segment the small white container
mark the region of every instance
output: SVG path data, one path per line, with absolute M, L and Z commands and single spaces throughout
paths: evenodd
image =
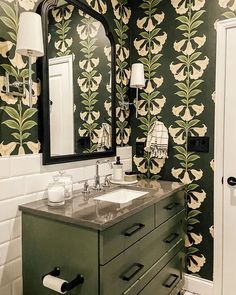
M 47 191 L 48 201 L 48 205 L 51 206 L 61 206 L 65 204 L 65 188 L 64 184 L 57 181 L 53 181 L 55 182 L 49 184 L 48 187 Z
M 59 174 L 54 177 L 54 181 L 59 181 L 59 182 L 64 184 L 65 190 L 65 200 L 67 200 L 72 199 L 73 195 L 73 179 L 71 175 L 67 174 L 63 171 L 60 171 Z
M 124 176 L 123 175 L 123 165 L 124 164 L 120 163 L 120 158 L 118 155 L 116 158 L 116 163 L 113 164 L 113 172 L 112 179 L 115 181 L 122 181 Z

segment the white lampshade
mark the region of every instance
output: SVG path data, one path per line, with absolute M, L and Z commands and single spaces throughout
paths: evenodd
M 42 30 L 41 16 L 36 13 L 32 12 L 22 12 L 20 15 L 19 21 L 19 25 L 17 37 L 16 52 L 24 56 L 26 56 L 39 57 L 44 55 L 43 39 Z
M 132 64 L 131 72 L 130 87 L 135 88 L 141 88 L 145 87 L 144 67 L 142 63 L 136 63 Z

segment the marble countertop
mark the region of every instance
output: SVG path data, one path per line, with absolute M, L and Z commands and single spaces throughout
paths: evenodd
M 25 204 L 20 206 L 19 209 L 24 212 L 34 215 L 72 224 L 101 231 L 150 206 L 178 191 L 184 189 L 184 185 L 178 182 L 162 181 L 155 181 L 139 180 L 138 184 L 130 185 L 113 185 L 104 191 L 96 192 L 92 192 L 85 196 L 81 191 L 75 191 L 72 200 L 67 201 L 65 205 L 60 207 L 51 207 L 47 205 L 47 201 L 46 199 Z M 94 200 L 94 198 L 104 194 L 105 193 L 117 190 L 117 187 L 148 192 L 145 195 L 131 201 L 123 204 Z

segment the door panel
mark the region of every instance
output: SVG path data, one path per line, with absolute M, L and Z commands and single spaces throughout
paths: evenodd
M 49 70 L 50 87 L 49 88 L 51 105 L 50 108 L 50 125 L 51 133 L 50 131 L 51 143 L 51 155 L 65 155 L 74 153 L 74 110 L 73 91 L 72 68 L 71 69 L 72 63 L 66 61 L 67 57 L 60 58 L 56 58 L 50 59 Z M 73 57 L 68 56 L 68 60 Z
M 223 232 L 223 294 L 231 295 L 235 295 L 235 281 L 236 275 L 235 271 L 236 261 L 235 247 L 236 243 L 236 234 L 235 230 L 236 222 L 236 186 L 231 186 L 226 182 L 230 176 L 236 177 L 236 135 L 235 131 L 236 121 L 236 93 L 235 84 L 236 58 L 235 54 L 236 50 L 236 28 L 227 29 L 227 37 L 226 68 L 226 81 L 225 104 L 224 145 L 224 193 Z

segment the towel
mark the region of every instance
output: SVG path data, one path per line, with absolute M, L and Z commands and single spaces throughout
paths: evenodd
M 148 133 L 145 150 L 151 153 L 151 157 L 162 159 L 168 158 L 168 142 L 169 138 L 168 131 L 164 124 L 163 123 L 159 121 L 155 121 L 151 127 Z
M 104 151 L 111 148 L 111 139 L 112 133 L 111 126 L 107 123 L 102 123 L 102 126 L 99 132 L 97 147 L 97 151 Z

